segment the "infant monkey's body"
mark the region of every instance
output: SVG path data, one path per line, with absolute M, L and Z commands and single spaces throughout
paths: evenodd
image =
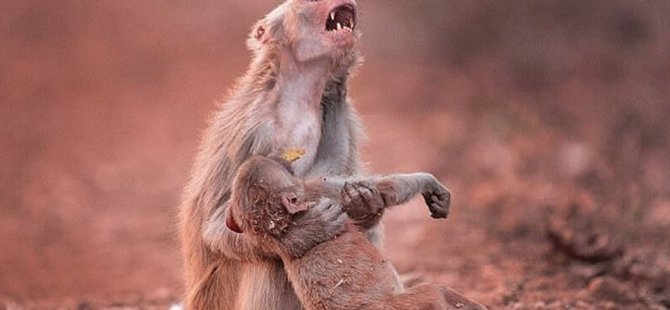
M 247 233 L 263 241 L 257 243 L 269 247 L 268 251 L 276 253 L 282 260 L 289 279 L 301 302 L 307 310 L 331 309 L 484 309 L 484 307 L 461 296 L 444 286 L 428 283 L 420 284 L 401 292 L 395 291 L 394 272 L 361 231 L 361 227 L 344 215 L 337 220 L 349 221 L 335 239 L 311 240 L 307 244 L 319 244 L 311 248 L 305 247 L 306 241 L 293 237 L 291 230 L 293 226 L 300 225 L 304 211 L 315 205 L 337 212 L 342 207 L 355 218 L 364 221 L 371 217 L 380 216 L 383 210 L 358 210 L 348 208 L 361 204 L 351 203 L 350 199 L 365 199 L 365 195 L 349 195 L 353 188 L 365 187 L 371 191 L 378 191 L 387 206 L 402 204 L 418 194 L 423 195 L 434 218 L 444 218 L 448 215 L 450 194 L 432 175 L 424 173 L 402 174 L 353 180 L 326 179 L 302 181 L 293 175 L 287 163 L 265 157 L 256 156 L 249 159 L 241 166 L 233 184 L 232 205 L 227 222 L 230 228 L 241 233 Z M 322 199 L 330 199 L 332 204 L 314 203 Z

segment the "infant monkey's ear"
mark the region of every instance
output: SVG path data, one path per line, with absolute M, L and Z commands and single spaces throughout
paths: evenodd
M 296 194 L 288 192 L 290 193 L 283 193 L 281 197 L 282 204 L 289 214 L 294 214 L 305 211 L 309 209 L 309 204 L 305 202 L 300 202 Z
M 233 214 L 232 206 L 229 206 L 228 215 L 226 219 L 226 227 L 232 231 L 238 233 L 243 233 L 239 226 L 235 220 Z

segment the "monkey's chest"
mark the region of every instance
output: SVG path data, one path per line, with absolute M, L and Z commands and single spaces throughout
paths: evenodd
M 318 118 L 303 115 L 302 118 L 296 118 L 286 121 L 280 123 L 275 126 L 275 146 L 277 146 L 276 152 L 282 155 L 298 155 L 296 156 L 290 156 L 292 161 L 292 167 L 297 175 L 303 175 L 311 168 L 315 161 L 321 137 L 321 123 Z

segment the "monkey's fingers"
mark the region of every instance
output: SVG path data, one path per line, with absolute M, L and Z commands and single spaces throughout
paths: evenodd
M 343 188 L 343 191 L 345 195 L 344 200 L 348 200 L 348 204 L 354 206 L 359 206 L 364 204 L 364 201 L 362 196 L 358 190 L 356 189 L 355 184 L 347 183 L 346 182 Z
M 347 206 L 352 204 L 353 203 L 352 198 L 350 194 L 351 191 L 352 193 L 351 185 L 349 182 L 345 182 L 342 189 L 342 200 L 344 205 Z
M 432 218 L 447 218 L 449 214 L 450 204 L 449 199 L 441 199 L 440 195 L 436 195 L 432 193 L 425 193 L 421 195 L 424 197 L 425 202 L 429 209 Z
M 373 183 L 367 181 L 359 182 L 361 188 L 365 189 L 367 194 L 363 197 L 367 205 L 376 211 L 382 211 L 376 209 L 382 209 L 386 207 L 386 202 L 378 189 Z M 360 192 L 364 193 L 363 191 Z
M 366 220 L 374 221 L 380 217 L 386 205 L 384 200 L 375 186 L 369 182 L 361 181 L 357 182 L 344 184 L 344 195 L 343 199 L 347 213 L 354 219 L 359 220 Z
M 440 192 L 437 194 L 438 200 L 449 206 L 451 202 L 451 193 L 448 191 L 442 191 L 444 192 Z
M 366 181 L 360 181 L 355 184 L 360 188 L 365 189 L 371 192 L 377 192 L 377 190 L 375 186 L 370 182 Z
M 450 203 L 450 196 L 446 195 L 434 194 L 431 197 L 432 201 L 436 202 L 445 207 L 449 207 Z
M 441 218 L 447 218 L 449 214 L 449 208 L 444 208 L 438 204 L 434 203 L 428 206 L 431 213 L 431 217 L 436 219 Z
M 372 189 L 365 184 L 361 182 L 360 182 L 356 184 L 358 194 L 366 205 L 371 205 L 376 202 L 375 201 L 375 196 L 377 196 Z
M 321 218 L 324 224 L 325 233 L 329 236 L 333 238 L 338 236 L 345 231 L 348 217 L 343 208 L 341 204 L 336 203 L 329 199 L 322 199 L 317 206 L 323 211 Z

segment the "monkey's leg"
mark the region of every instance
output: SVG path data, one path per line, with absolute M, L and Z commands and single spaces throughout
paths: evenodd
M 369 308 L 373 309 L 410 309 L 433 310 L 485 310 L 485 307 L 461 295 L 445 286 L 438 285 L 430 283 L 425 283 L 413 287 L 400 294 L 396 294 L 391 296 L 379 305 L 374 305 Z
M 488 309 L 485 306 L 465 297 L 459 293 L 455 291 L 444 285 L 440 285 L 440 288 L 444 295 L 445 300 L 447 304 L 447 309 L 458 309 L 484 310 Z

